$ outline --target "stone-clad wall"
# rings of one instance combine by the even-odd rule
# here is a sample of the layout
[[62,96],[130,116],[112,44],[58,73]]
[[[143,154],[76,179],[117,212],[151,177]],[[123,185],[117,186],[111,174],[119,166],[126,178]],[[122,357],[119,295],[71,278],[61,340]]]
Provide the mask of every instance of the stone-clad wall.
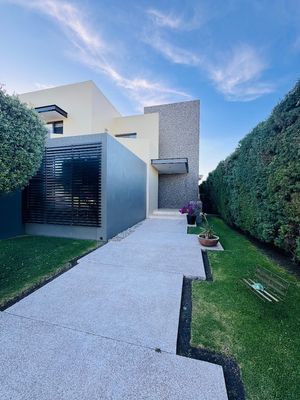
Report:
[[184,157],[188,158],[189,170],[189,174],[159,175],[159,191],[158,200],[159,208],[179,208],[185,203],[192,200],[196,201],[198,197],[199,154],[199,132],[200,104],[199,100],[163,105],[147,107],[144,110],[145,114],[159,112],[159,158],[171,158]]

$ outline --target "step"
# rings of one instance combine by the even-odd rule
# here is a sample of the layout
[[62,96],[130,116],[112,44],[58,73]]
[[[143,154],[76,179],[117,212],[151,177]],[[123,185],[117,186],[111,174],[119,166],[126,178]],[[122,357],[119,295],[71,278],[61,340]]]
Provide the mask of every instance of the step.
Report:
[[178,209],[155,209],[149,216],[149,218],[160,218],[181,219],[185,217],[185,216],[179,213]]

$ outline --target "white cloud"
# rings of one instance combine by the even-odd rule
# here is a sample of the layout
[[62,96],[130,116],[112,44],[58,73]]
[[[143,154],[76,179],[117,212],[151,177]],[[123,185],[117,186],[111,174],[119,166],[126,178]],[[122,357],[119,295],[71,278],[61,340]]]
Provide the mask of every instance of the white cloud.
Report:
[[97,56],[93,55],[91,56],[85,49],[81,49],[81,51],[75,56],[83,63],[97,72],[103,73],[107,76],[119,87],[126,89],[126,93],[130,94],[131,99],[133,99],[137,105],[137,110],[142,110],[143,106],[173,102],[190,99],[190,95],[182,91],[167,86],[164,82],[154,81],[139,77],[135,78],[128,78],[119,73],[119,72],[100,55]]
[[240,45],[224,56],[221,62],[209,63],[205,66],[211,79],[218,90],[225,95],[228,100],[237,101],[251,101],[265,94],[271,93],[274,89],[273,85],[261,81],[261,77],[263,72],[267,67],[258,54],[256,50],[248,45]]
[[172,13],[166,14],[161,11],[152,8],[152,9],[147,10],[147,13],[156,24],[157,25],[161,27],[165,27],[175,29],[181,28],[183,24],[183,20],[179,17],[171,14]]
[[201,57],[192,52],[174,45],[170,42],[163,39],[157,34],[153,34],[150,40],[148,37],[145,41],[165,58],[175,64],[192,66],[197,68],[204,72],[213,83],[217,90],[223,94],[227,100],[234,101],[250,101],[274,91],[274,85],[266,82],[262,81],[262,73],[266,70],[267,66],[258,53],[254,48],[248,45],[239,45],[228,52],[221,57],[216,57],[216,61],[212,62],[208,57],[203,56]]
[[[193,26],[192,20],[189,24],[181,18],[177,17],[173,14],[166,14],[155,9],[151,9],[146,11],[156,25],[156,29],[147,32],[147,36],[145,42],[159,53],[166,59],[175,64],[187,65],[197,68],[209,78],[213,83],[217,90],[223,94],[227,100],[234,101],[250,101],[274,91],[274,87],[272,84],[262,81],[262,74],[266,70],[267,66],[256,49],[246,44],[239,45],[221,56],[215,56],[215,61],[210,57],[205,54],[205,45],[201,49],[201,56],[189,50],[180,47],[167,40],[163,39],[164,27],[183,30],[187,26]],[[197,15],[201,15],[203,20],[203,12],[200,14],[199,10],[194,10],[194,21]]]
[[200,57],[192,52],[174,45],[167,41],[163,39],[157,34],[152,34],[152,36],[148,36],[144,41],[157,51],[163,55],[163,57],[176,64],[179,64],[193,66],[198,66],[201,61]]
[[[191,31],[197,29],[209,19],[209,15],[213,15],[215,11],[211,10],[207,11],[202,4],[197,3],[192,3],[188,4],[181,8],[181,14],[179,15],[172,12],[164,12],[155,8],[150,8],[146,10],[147,15],[149,16],[154,26],[160,28],[164,28],[172,30],[183,31]],[[183,10],[186,12],[183,14]]]
[[9,0],[9,2],[28,8],[34,9],[48,16],[56,21],[60,26],[69,36],[70,40],[77,46],[80,42],[83,44],[92,52],[96,52],[105,47],[103,42],[99,36],[88,27],[87,21],[84,21],[82,14],[82,10],[79,10],[73,3],[56,0],[26,0],[28,1],[20,0]]
[[83,15],[83,11],[67,1],[51,0],[27,0],[26,2],[21,0],[10,0],[10,2],[28,8],[33,9],[49,17],[57,23],[77,50],[73,56],[89,67],[105,75],[116,84],[121,87],[127,89],[129,97],[138,103],[139,109],[143,104],[148,105],[151,100],[155,103],[162,101],[166,102],[186,99],[191,97],[187,93],[168,87],[165,83],[148,80],[140,77],[132,78],[126,77],[113,66],[109,58],[109,54],[112,46],[105,41],[99,34],[92,30],[88,22],[88,19]]
[[[124,75],[113,63],[111,57],[113,46],[105,41],[101,35],[93,30],[82,10],[68,1],[50,0],[41,1],[37,0],[10,0],[10,2],[35,10],[47,16],[56,22],[76,49],[72,56],[89,67],[106,76],[118,86],[125,89],[128,97],[138,104],[139,108],[143,105],[191,99],[187,93],[170,87],[165,83],[139,76],[133,78]],[[196,67],[210,79],[216,88],[230,101],[249,101],[272,92],[275,88],[262,80],[262,75],[267,66],[262,60],[259,54],[253,47],[244,44],[235,47],[221,57],[216,57],[214,62],[206,56],[204,47],[200,56],[163,39],[159,31],[156,31],[145,41],[172,63]],[[165,14],[152,8],[148,13],[155,21],[158,26],[178,29],[184,26],[183,20],[170,14]]]

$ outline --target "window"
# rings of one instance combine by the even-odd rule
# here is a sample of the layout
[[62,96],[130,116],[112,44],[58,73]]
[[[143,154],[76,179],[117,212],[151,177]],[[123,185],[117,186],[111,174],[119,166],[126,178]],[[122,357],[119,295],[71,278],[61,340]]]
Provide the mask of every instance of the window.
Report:
[[47,123],[47,128],[49,133],[52,134],[63,134],[63,121],[55,121],[57,122],[53,122]]
[[137,133],[127,133],[123,134],[116,134],[115,137],[124,138],[134,138],[134,140],[137,136]]

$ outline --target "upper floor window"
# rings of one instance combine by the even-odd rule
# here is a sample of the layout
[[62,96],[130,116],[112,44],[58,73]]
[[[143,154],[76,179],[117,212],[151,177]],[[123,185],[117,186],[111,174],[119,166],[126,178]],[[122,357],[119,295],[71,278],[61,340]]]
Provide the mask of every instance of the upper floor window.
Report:
[[137,133],[125,133],[123,134],[116,134],[115,137],[124,138],[135,138],[137,137]]
[[63,121],[54,121],[56,122],[51,122],[47,123],[47,127],[50,134],[63,134]]

